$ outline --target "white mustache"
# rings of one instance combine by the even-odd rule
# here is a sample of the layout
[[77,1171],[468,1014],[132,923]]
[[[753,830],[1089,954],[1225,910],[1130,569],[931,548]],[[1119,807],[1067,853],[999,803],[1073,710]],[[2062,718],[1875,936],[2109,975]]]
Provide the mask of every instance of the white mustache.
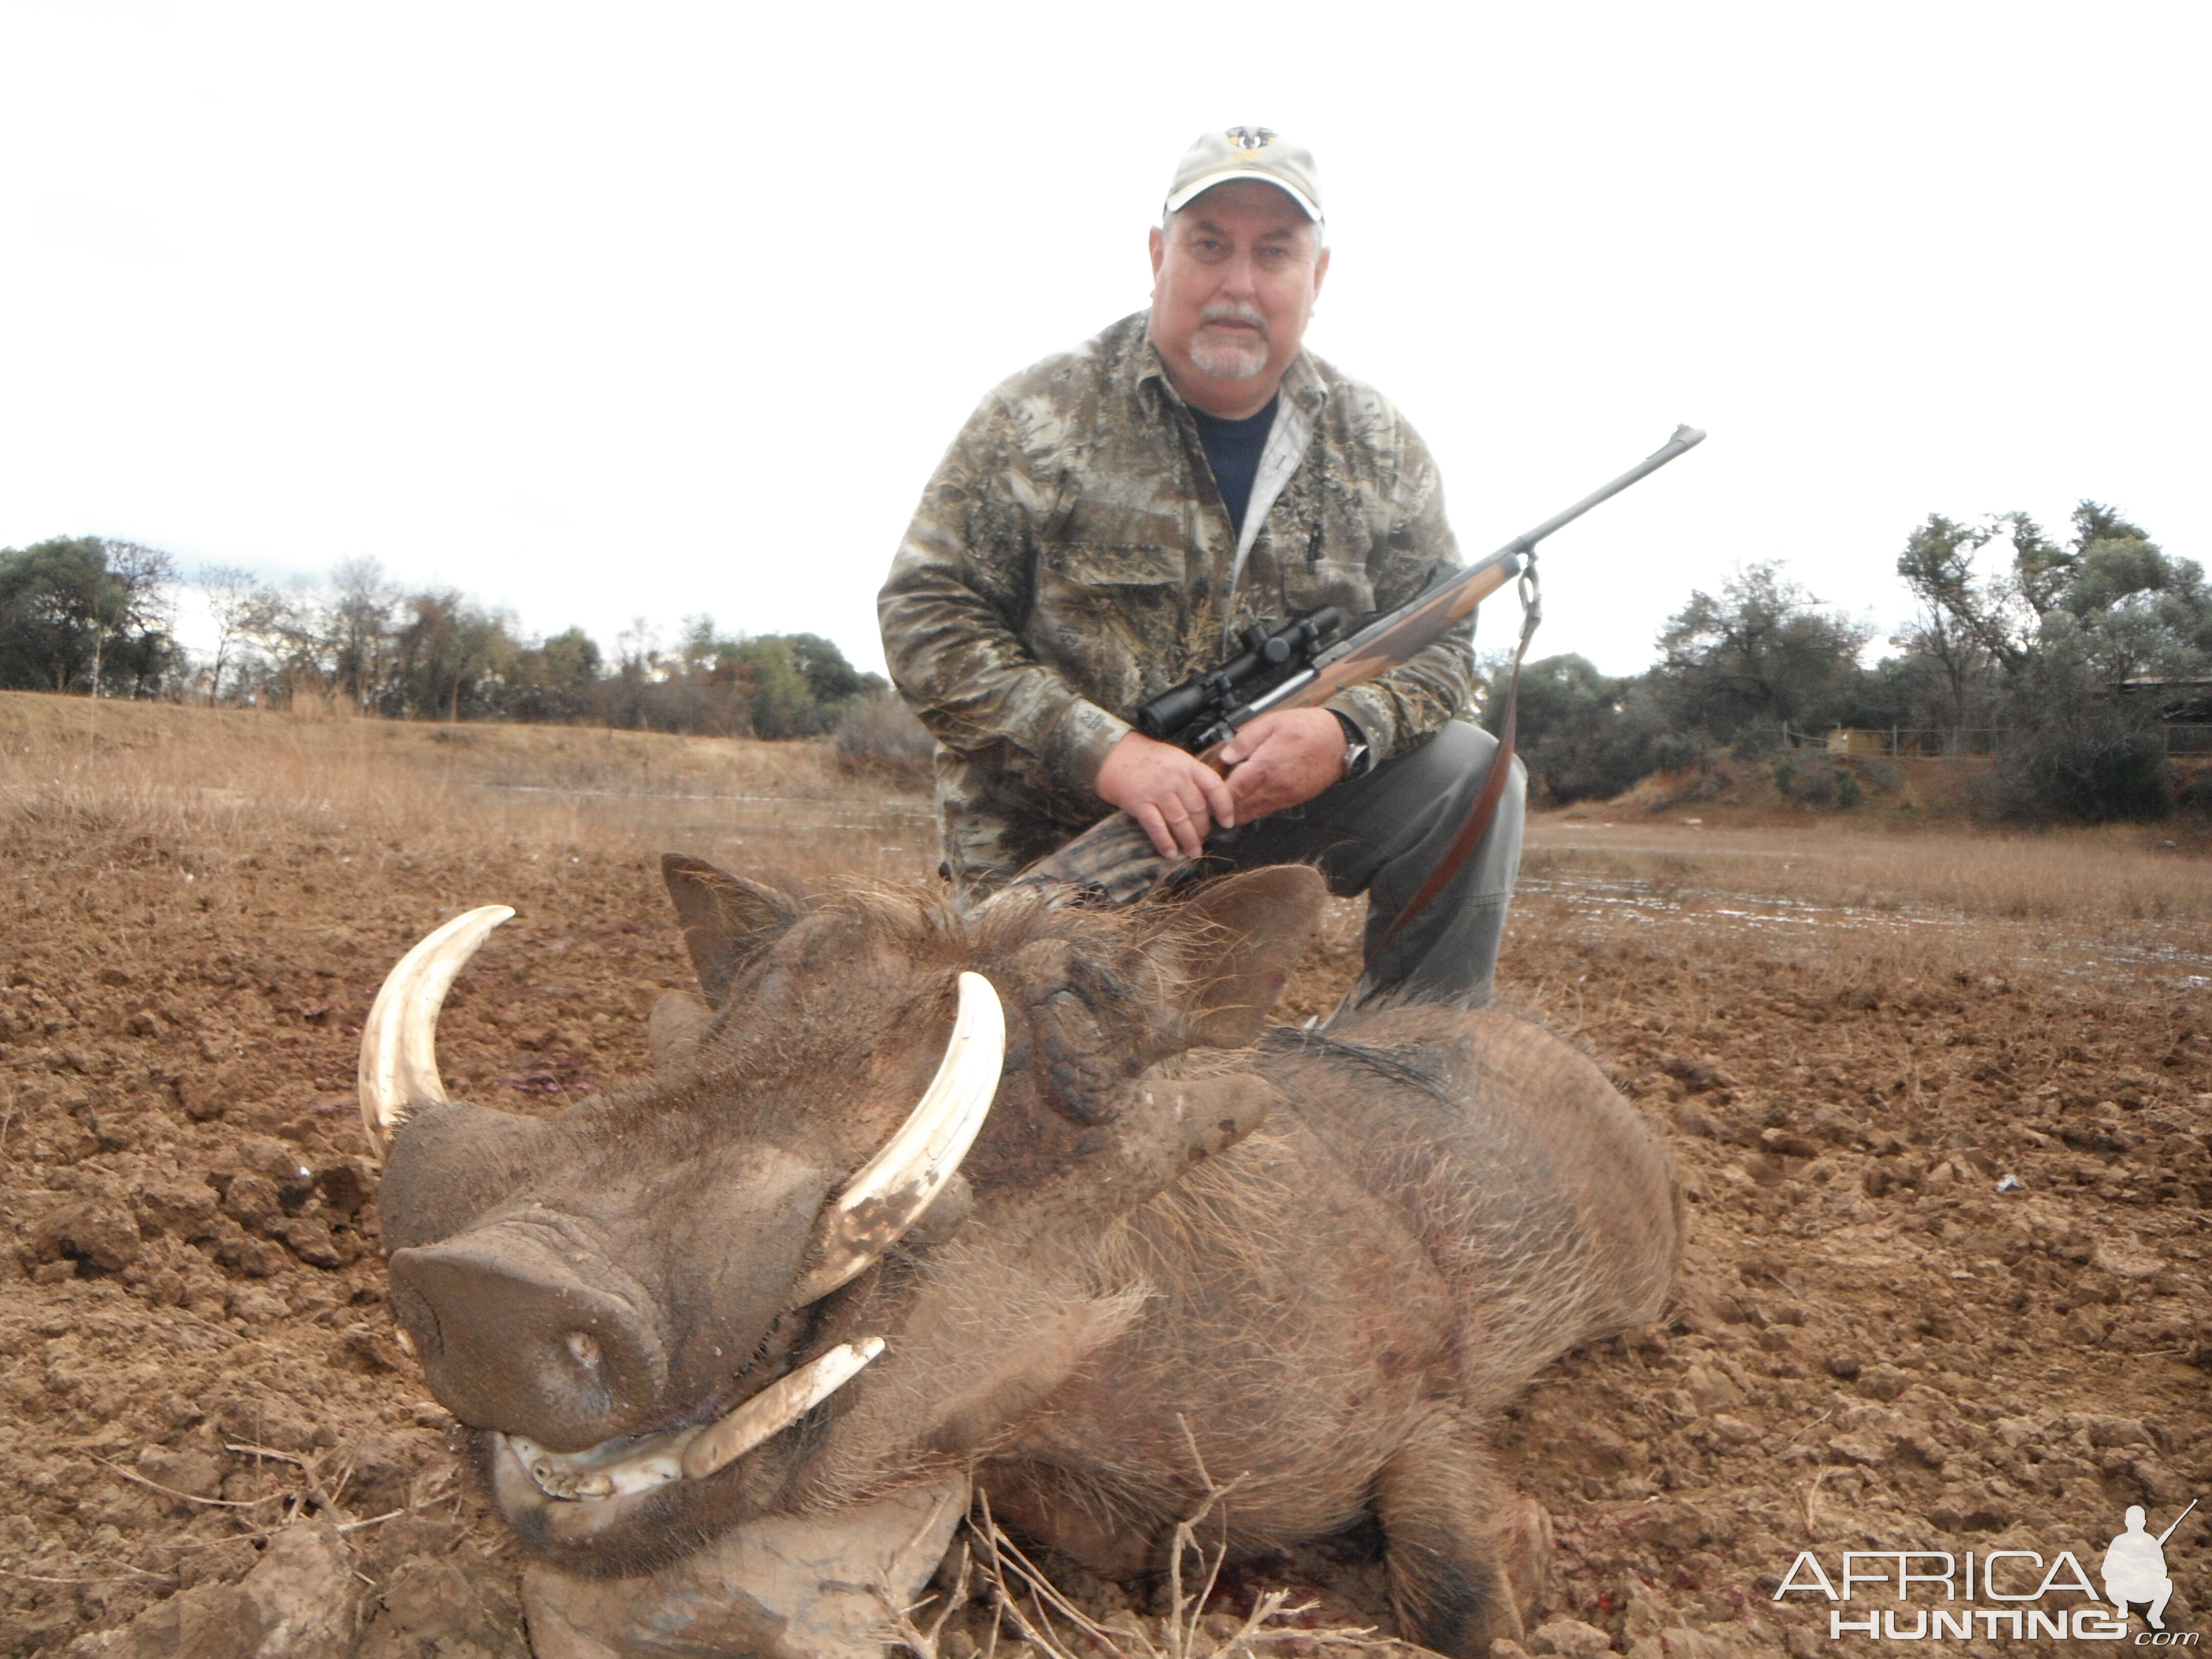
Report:
[[1267,338],[1267,325],[1264,314],[1255,307],[1232,301],[1214,301],[1202,307],[1199,319],[1200,325],[1214,322],[1234,322],[1249,325],[1257,329],[1262,339]]

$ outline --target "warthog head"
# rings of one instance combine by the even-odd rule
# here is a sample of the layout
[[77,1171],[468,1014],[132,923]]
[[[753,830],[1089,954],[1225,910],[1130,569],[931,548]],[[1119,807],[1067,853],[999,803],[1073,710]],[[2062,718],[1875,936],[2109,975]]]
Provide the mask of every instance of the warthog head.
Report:
[[960,1461],[1057,1383],[1112,1320],[1073,1304],[988,1354],[956,1327],[1006,1287],[976,1281],[1103,1230],[1265,1116],[1273,1091],[1222,1053],[1252,1042],[1317,914],[1321,883],[1307,870],[1272,870],[1217,883],[1186,903],[1106,913],[1011,894],[964,920],[932,896],[887,890],[813,903],[675,856],[663,866],[704,995],[655,1011],[655,1079],[538,1120],[449,1100],[433,1051],[437,1010],[460,967],[510,911],[494,906],[448,922],[394,968],[363,1030],[361,1096],[370,1139],[389,1152],[380,1200],[394,1314],[439,1400],[471,1430],[500,1511],[529,1547],[576,1570],[629,1571],[670,1559],[747,1515],[834,1504],[932,1461]]

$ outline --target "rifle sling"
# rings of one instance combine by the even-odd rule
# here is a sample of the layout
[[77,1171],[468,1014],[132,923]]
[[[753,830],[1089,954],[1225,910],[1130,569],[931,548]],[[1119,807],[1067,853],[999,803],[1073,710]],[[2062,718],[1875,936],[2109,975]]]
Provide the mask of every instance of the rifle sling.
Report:
[[1394,921],[1376,951],[1389,945],[1420,911],[1451,883],[1489,828],[1502,799],[1515,751],[1520,662],[1516,655],[1498,744],[1481,790],[1458,835],[1419,890]]
[[1456,837],[1418,891],[1395,919],[1374,954],[1377,956],[1459,872],[1491,825],[1503,797],[1515,752],[1519,677],[1528,646],[1541,620],[1540,589],[1532,549],[1522,569],[1518,591],[1522,608],[1522,628],[1513,656],[1505,708],[1495,750],[1482,787]]

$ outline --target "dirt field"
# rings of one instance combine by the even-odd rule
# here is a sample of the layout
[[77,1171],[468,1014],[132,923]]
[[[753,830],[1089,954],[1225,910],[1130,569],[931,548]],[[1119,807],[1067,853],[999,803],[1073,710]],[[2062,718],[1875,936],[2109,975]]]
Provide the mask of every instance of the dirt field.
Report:
[[[461,980],[441,1028],[441,1058],[452,1086],[511,1109],[550,1109],[644,1066],[643,1013],[663,988],[688,982],[651,856],[674,848],[732,866],[925,878],[935,858],[921,804],[833,771],[815,750],[566,731],[429,728],[0,696],[0,1654],[252,1652],[279,1575],[342,1597],[344,1628],[291,1632],[275,1650],[453,1659],[522,1655],[513,1564],[459,1472],[447,1420],[392,1343],[351,1084],[359,1021],[392,958],[454,908],[503,901],[520,912]],[[2212,1484],[2212,1296],[2205,1284],[2212,1157],[2212,858],[2153,830],[2016,839],[1822,823],[1739,829],[1581,809],[1535,824],[1504,963],[1506,1000],[1589,1048],[1668,1132],[1692,1202],[1689,1264],[1669,1322],[1561,1360],[1498,1430],[1497,1449],[1520,1488],[1549,1511],[1558,1549],[1546,1608],[1649,1656],[1827,1649],[1827,1601],[1772,1594],[1802,1549],[1836,1576],[1843,1550],[2072,1550],[2093,1574],[2131,1503],[2160,1530]],[[1322,1595],[1321,1620],[1375,1620],[1375,1573],[1355,1540],[1232,1572],[1225,1604],[1277,1583]],[[2169,1629],[2196,1631],[2212,1594],[2212,1531],[2201,1508],[2168,1540]],[[1346,981],[1358,911],[1340,904],[1291,989],[1286,1017],[1325,1010]],[[1557,1623],[1530,1648],[1580,1652],[1598,1638]],[[1917,1651],[2057,1650],[2001,1636]]]

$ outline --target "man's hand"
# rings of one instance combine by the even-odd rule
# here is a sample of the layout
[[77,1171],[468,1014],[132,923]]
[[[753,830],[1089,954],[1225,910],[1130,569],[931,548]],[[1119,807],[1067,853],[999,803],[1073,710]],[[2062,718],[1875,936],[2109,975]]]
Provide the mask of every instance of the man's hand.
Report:
[[1231,767],[1226,781],[1234,799],[1237,821],[1252,823],[1286,807],[1311,799],[1342,779],[1346,744],[1342,726],[1326,708],[1274,711],[1253,719],[1222,750],[1222,759]]
[[[1206,836],[1216,823],[1226,828],[1235,823],[1238,809],[1229,785],[1218,775],[1182,750],[1131,731],[1109,750],[1093,787],[1108,803],[1130,814],[1146,831],[1158,853],[1164,858],[1198,855]],[[1334,718],[1324,715],[1334,731]]]

